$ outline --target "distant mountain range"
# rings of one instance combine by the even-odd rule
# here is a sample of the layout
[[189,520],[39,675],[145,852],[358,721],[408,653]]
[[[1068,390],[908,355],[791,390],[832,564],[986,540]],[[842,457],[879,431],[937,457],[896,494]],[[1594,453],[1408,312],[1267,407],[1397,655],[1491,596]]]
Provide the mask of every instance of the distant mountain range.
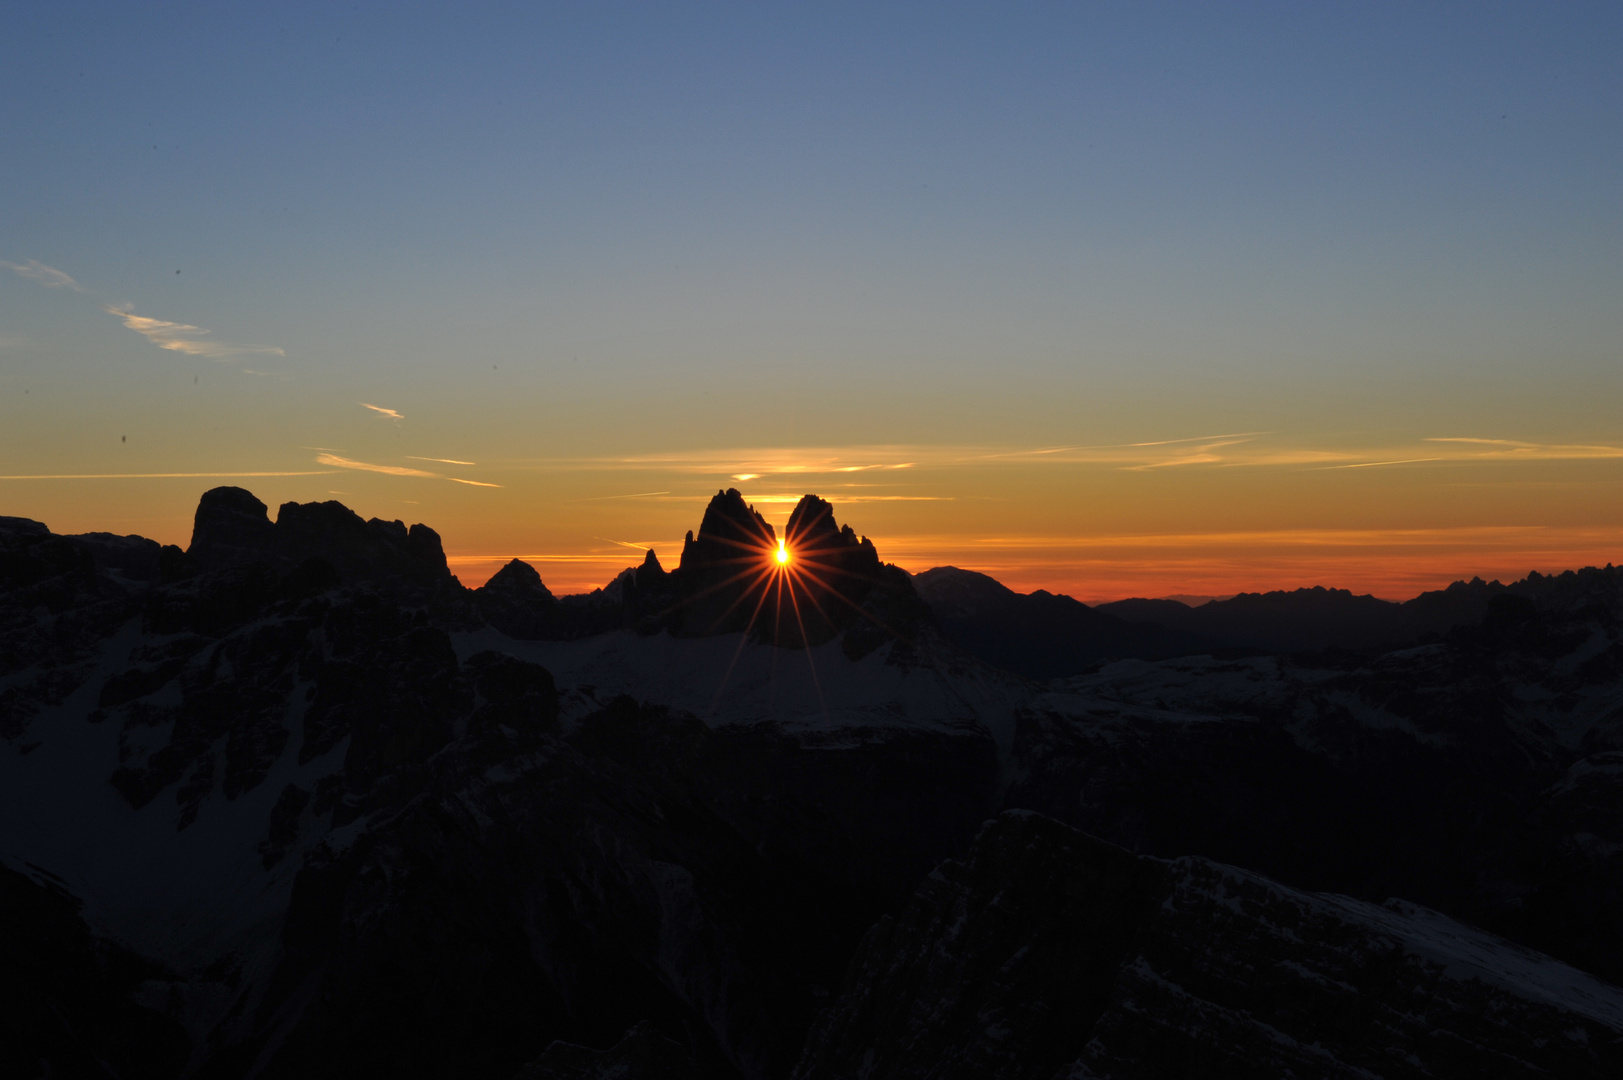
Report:
[[1128,599],[1089,607],[1069,597],[1040,590],[1020,595],[985,575],[952,567],[938,567],[914,576],[915,585],[950,640],[986,661],[1036,680],[1075,675],[1101,660],[1126,658],[1161,659],[1207,651],[1252,650],[1289,653],[1329,649],[1392,649],[1480,622],[1497,596],[1534,597],[1555,586],[1538,572],[1509,586],[1472,579],[1398,603],[1325,587],[1245,594],[1192,607],[1172,599]]
[[1237,597],[1193,608],[1168,600],[1090,606],[948,567],[908,576],[808,495],[780,537],[736,491],[719,491],[671,569],[649,556],[590,595],[557,597],[519,560],[473,591],[451,576],[434,529],[360,517],[336,502],[267,507],[246,490],[220,487],[202,496],[189,549],[101,533],[64,537],[29,519],[0,519],[0,1076],[165,1078],[498,1077],[990,1078],[1044,1080],[1057,1076],[1623,1076],[1623,572],[1608,566],[1502,584],[1462,583],[1399,605],[1324,589]]

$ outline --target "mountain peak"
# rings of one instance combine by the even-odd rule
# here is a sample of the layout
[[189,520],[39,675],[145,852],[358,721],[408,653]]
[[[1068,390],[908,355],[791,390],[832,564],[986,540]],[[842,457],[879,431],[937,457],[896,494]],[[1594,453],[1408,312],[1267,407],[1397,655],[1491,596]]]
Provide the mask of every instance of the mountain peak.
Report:
[[550,604],[556,598],[544,584],[538,572],[528,563],[514,557],[480,588],[499,594],[506,594],[515,598],[523,598]]
[[772,527],[752,505],[748,505],[736,487],[718,491],[706,507],[697,536],[689,531],[679,563],[680,571],[710,577],[720,568],[738,566],[759,551],[768,551],[776,547],[776,534]]
[[261,560],[273,547],[274,527],[269,519],[267,506],[245,488],[223,485],[205,492],[201,498],[194,517],[194,529],[188,555],[198,569],[211,570],[228,564]]

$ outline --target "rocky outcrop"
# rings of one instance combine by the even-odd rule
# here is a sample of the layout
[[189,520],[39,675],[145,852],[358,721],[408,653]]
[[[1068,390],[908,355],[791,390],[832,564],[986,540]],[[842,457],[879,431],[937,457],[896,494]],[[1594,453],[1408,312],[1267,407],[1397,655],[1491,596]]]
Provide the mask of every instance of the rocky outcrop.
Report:
[[775,581],[778,538],[772,526],[732,488],[716,494],[707,506],[697,534],[688,533],[676,572],[680,602],[673,624],[681,632],[696,635],[736,632],[761,625],[772,626],[770,619],[763,624],[760,609],[769,602]]
[[930,876],[901,915],[881,920],[863,942],[839,1000],[818,1020],[794,1076],[821,1080],[950,1077],[979,1078],[1261,1076],[1387,1077],[1482,1076],[1605,1077],[1623,1068],[1623,992],[1547,958],[1396,900],[1383,906],[1289,889],[1254,874],[1194,857],[1167,862],[1134,856],[1037,815],[1013,812],[986,826],[964,863],[948,862]]
[[245,489],[225,485],[203,493],[194,517],[192,540],[187,552],[190,560],[200,572],[263,559],[275,554],[276,543],[274,527],[269,519],[266,505]]
[[266,506],[244,488],[222,487],[205,492],[197,511],[192,542],[186,556],[194,572],[203,573],[254,564],[265,564],[281,574],[312,558],[330,564],[344,582],[381,581],[392,587],[445,588],[452,583],[439,535],[425,524],[405,525],[402,521],[365,520],[337,501],[282,504],[274,524],[269,521]]

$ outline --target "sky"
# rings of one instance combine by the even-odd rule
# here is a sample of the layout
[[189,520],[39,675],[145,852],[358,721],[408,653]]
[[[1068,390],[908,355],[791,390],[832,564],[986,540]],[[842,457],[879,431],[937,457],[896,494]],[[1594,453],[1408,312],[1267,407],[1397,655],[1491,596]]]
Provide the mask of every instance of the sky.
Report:
[[364,515],[433,525],[463,583],[476,586],[514,555],[533,563],[557,593],[600,586],[651,546],[669,567],[715,491],[736,486],[780,527],[800,494],[818,492],[888,560],[914,571],[949,563],[1090,601],[1329,585],[1399,600],[1471,575],[1501,579],[1623,559],[1623,8],[1616,4],[300,4],[60,2],[0,10],[0,513],[41,519],[58,532],[133,532],[185,546],[201,491],[237,483],[269,503],[338,499]]

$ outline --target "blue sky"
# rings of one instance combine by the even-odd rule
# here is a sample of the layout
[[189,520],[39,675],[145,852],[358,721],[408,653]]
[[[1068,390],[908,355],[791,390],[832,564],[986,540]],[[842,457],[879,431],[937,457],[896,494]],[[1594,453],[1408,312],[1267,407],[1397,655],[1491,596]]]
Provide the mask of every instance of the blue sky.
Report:
[[[0,20],[0,261],[67,273],[80,291],[17,271],[0,282],[0,448],[16,474],[130,471],[296,470],[313,444],[360,453],[519,461],[735,447],[970,444],[1011,447],[1162,440],[1266,429],[1303,446],[1373,446],[1444,435],[1610,445],[1619,432],[1623,158],[1623,10],[1614,5],[544,5],[13,4]],[[0,493],[56,517],[89,514],[106,491],[70,483]],[[216,353],[175,351],[106,308],[188,327]],[[1123,517],[1164,516],[1148,491],[1122,494]],[[380,427],[358,401],[395,408],[418,427]],[[100,435],[134,427],[145,458]]]

